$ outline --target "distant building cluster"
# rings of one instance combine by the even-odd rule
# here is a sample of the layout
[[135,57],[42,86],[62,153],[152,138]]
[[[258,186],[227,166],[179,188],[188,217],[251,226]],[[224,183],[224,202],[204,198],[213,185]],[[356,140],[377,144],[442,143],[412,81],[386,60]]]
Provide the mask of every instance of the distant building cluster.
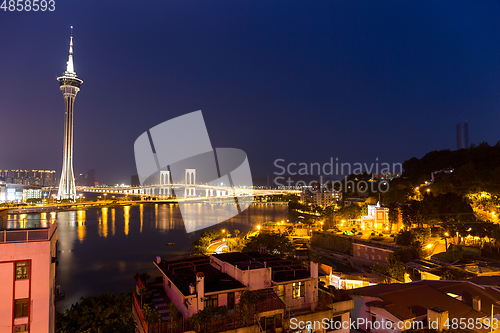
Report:
[[388,172],[378,173],[372,173],[371,176],[372,174],[371,180],[374,181],[390,181],[396,178],[398,178],[402,176],[402,172],[394,172],[386,171]]
[[84,173],[80,173],[76,178],[76,185],[79,186],[87,186],[92,187],[96,185],[95,182],[95,169],[91,169]]
[[47,187],[56,185],[56,174],[55,170],[0,170],[0,181],[7,183],[14,184],[27,185]]
[[46,191],[41,188],[29,185],[15,184],[10,184],[0,183],[0,203],[7,202],[25,202],[30,199],[42,199],[48,196],[49,191]]
[[304,188],[300,195],[300,200],[305,204],[309,204],[325,207],[329,205],[337,203],[342,202],[342,192],[338,191],[323,191],[313,190],[309,188]]

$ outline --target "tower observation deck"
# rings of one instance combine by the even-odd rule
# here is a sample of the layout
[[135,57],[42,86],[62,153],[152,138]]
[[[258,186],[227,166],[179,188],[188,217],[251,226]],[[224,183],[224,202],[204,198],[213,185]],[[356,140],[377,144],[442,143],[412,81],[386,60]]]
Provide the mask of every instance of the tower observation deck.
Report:
[[63,150],[63,163],[61,176],[57,196],[58,200],[65,200],[63,199],[76,200],[76,194],[75,181],[73,167],[73,112],[74,102],[77,94],[83,81],[78,77],[74,69],[73,58],[73,47],[72,26],[71,31],[69,54],[66,71],[59,77],[57,79],[60,85],[60,90],[62,91],[65,103],[64,139]]

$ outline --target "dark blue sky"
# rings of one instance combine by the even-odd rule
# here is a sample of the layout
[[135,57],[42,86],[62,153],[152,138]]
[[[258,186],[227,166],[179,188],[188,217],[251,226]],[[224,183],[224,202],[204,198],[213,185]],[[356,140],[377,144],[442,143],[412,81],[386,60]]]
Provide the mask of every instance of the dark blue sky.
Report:
[[272,163],[280,158],[290,162],[328,162],[331,156],[343,162],[400,162],[436,149],[456,149],[455,125],[463,119],[468,120],[470,142],[495,144],[500,138],[500,3],[496,1],[261,1],[96,1],[56,0],[56,12],[0,12],[0,169],[61,169],[64,102],[55,77],[63,73],[67,59],[70,25],[74,26],[75,71],[85,81],[75,103],[75,147],[74,166],[76,174],[95,167],[97,180],[110,183],[127,182],[135,171],[133,143],[141,133],[160,122],[199,109],[203,112],[214,147],[234,147],[246,150],[254,174],[269,174],[277,170]]

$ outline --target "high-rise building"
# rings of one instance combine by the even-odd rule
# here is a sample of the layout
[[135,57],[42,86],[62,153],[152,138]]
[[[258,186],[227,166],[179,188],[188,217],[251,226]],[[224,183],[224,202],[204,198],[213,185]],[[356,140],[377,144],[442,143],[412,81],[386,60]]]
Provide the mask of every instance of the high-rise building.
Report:
[[55,170],[0,170],[0,181],[12,184],[17,184],[39,186],[46,186],[51,187],[56,185]]
[[67,199],[73,200],[77,199],[76,194],[75,179],[73,169],[73,111],[74,101],[83,81],[78,77],[74,69],[73,60],[73,40],[72,33],[71,31],[69,55],[67,65],[67,69],[63,74],[63,75],[57,78],[60,84],[60,89],[63,93],[65,104],[65,116],[64,137],[63,160],[63,164],[62,171],[57,198],[60,200]]
[[77,176],[76,181],[76,185],[79,186],[94,186],[95,184],[95,169],[91,169],[86,172],[88,173],[81,173]]
[[464,149],[469,148],[468,126],[468,125],[467,121],[464,121],[464,122],[457,124],[456,128],[457,142],[457,150],[460,149]]
[[15,229],[5,230],[7,226],[5,214],[0,211],[0,270],[0,280],[2,284],[0,291],[0,332],[55,333],[55,302],[58,295],[56,281],[57,244],[57,225],[55,221],[40,221],[42,227],[31,227],[27,229],[22,224]]

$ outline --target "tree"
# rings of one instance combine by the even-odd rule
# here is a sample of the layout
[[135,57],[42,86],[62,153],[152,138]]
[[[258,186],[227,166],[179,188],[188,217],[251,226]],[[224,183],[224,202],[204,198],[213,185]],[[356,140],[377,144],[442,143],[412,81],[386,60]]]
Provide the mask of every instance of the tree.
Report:
[[405,267],[406,263],[412,260],[417,259],[422,257],[422,251],[417,248],[402,248],[395,252],[389,254],[387,258],[388,267],[387,269],[388,275],[397,280],[402,282],[404,281]]
[[140,288],[138,292],[141,297],[141,309],[143,306],[143,302],[147,301],[148,300],[152,297],[152,291],[148,288],[144,286]]
[[464,271],[455,268],[447,267],[443,272],[441,276],[441,280],[463,280],[467,279],[467,273]]
[[397,280],[401,282],[404,282],[405,266],[406,265],[401,262],[395,262],[394,264],[390,266],[388,270],[389,274],[392,278]]
[[149,304],[145,304],[142,308],[142,313],[146,322],[149,324],[155,324],[159,322],[161,318],[160,314],[158,313],[156,309],[151,307]]
[[201,234],[199,239],[192,243],[193,248],[192,249],[192,254],[195,255],[204,255],[208,254],[207,249],[213,240],[217,238],[222,236],[222,232],[220,230],[210,229],[205,231]]
[[280,255],[289,255],[294,253],[294,247],[289,238],[289,237],[279,233],[265,233],[261,232],[256,236],[252,237],[243,249],[243,252],[248,252],[259,251],[261,247],[265,247],[269,253]]
[[422,257],[422,251],[419,249],[412,247],[408,248],[404,248],[400,249],[395,252],[391,253],[387,256],[387,262],[389,267],[390,267],[394,265],[398,262],[405,264],[415,259],[418,259]]
[[133,333],[135,330],[135,326],[130,309],[133,299],[132,292],[128,293],[123,293],[119,296],[109,293],[98,296],[82,297],[78,303],[72,305],[64,314],[59,312],[57,313],[56,328],[56,333],[72,333],[85,332],[92,333],[97,332],[124,333]]

